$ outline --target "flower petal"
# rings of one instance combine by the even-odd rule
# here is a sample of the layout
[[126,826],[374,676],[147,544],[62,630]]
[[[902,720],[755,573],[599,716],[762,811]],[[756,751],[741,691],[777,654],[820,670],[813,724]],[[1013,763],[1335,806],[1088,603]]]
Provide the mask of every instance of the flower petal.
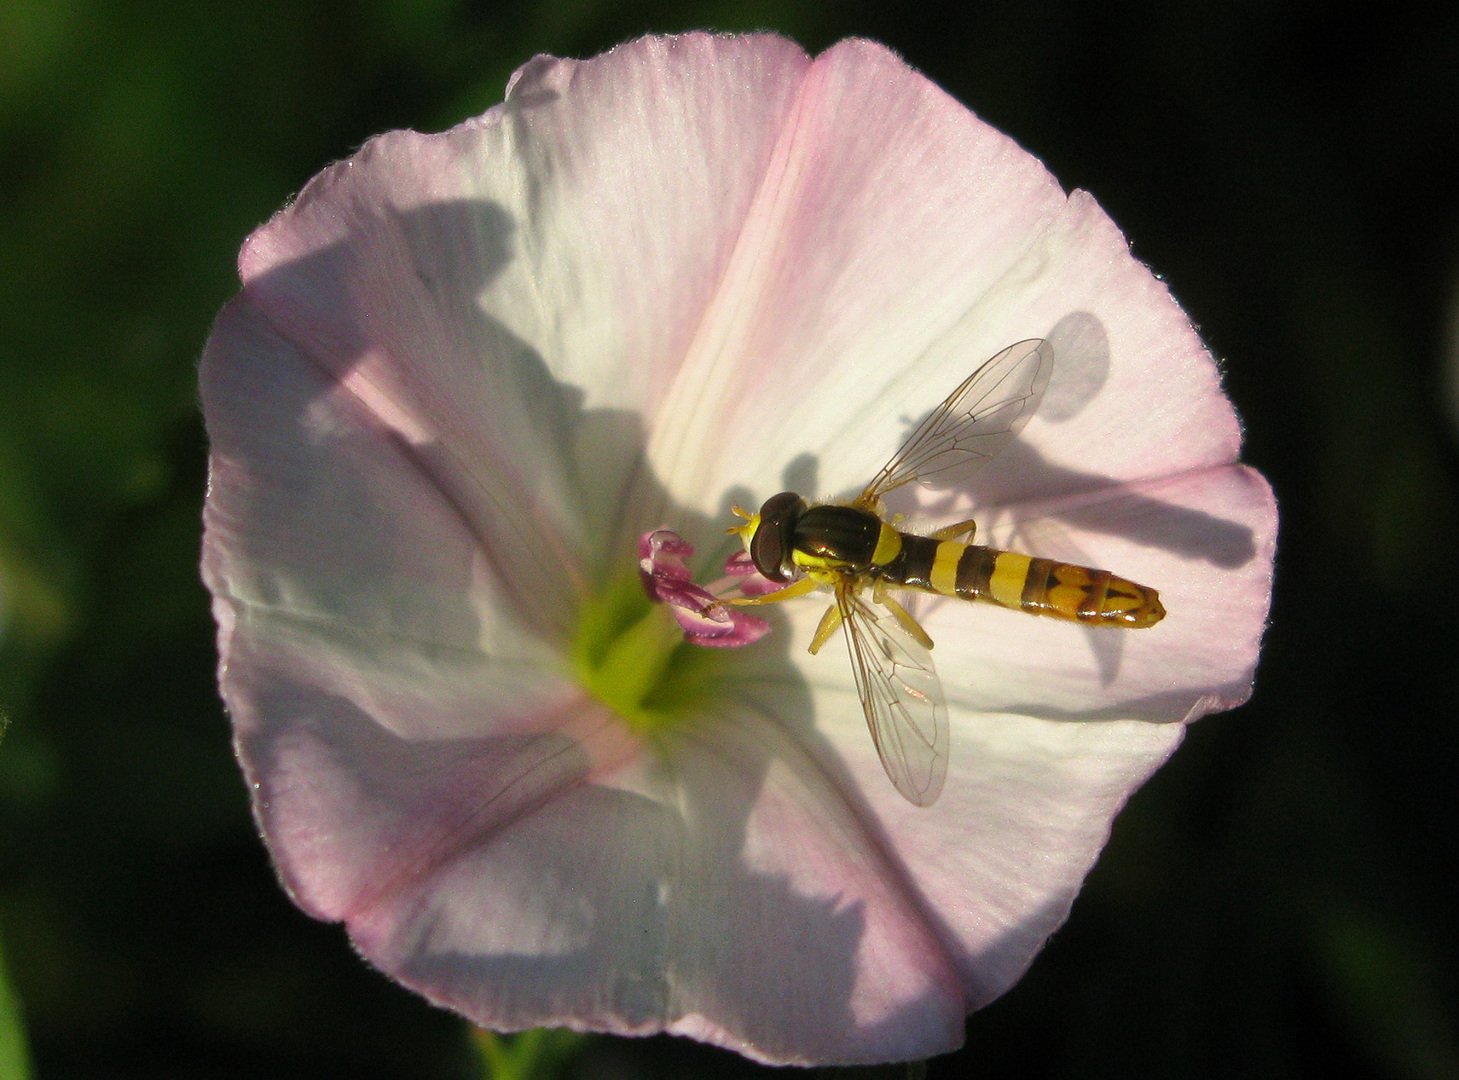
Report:
[[[220,628],[220,680],[275,856],[299,901],[320,915],[337,916],[341,873],[368,873],[329,815],[350,813],[348,805],[331,806],[330,786],[289,754],[315,729],[340,724],[339,739],[358,739],[377,729],[403,739],[532,734],[545,726],[567,697],[579,694],[563,680],[558,649],[510,613],[484,549],[460,511],[429,479],[429,448],[394,439],[367,407],[284,340],[245,298],[224,309],[204,358],[201,381],[212,444],[210,490],[205,509],[203,568]],[[319,846],[332,837],[344,846],[331,856]]]
[[[574,586],[581,583],[584,529],[577,510],[564,441],[574,424],[570,399],[554,381],[534,350],[476,304],[476,296],[509,262],[510,223],[488,203],[448,199],[442,179],[460,173],[461,148],[453,142],[403,134],[372,141],[353,161],[325,172],[307,187],[296,203],[251,237],[241,257],[245,303],[299,363],[313,365],[335,395],[352,397],[355,408],[348,422],[407,449],[426,483],[454,509],[486,553],[529,549],[554,570],[530,584],[501,569],[499,583],[525,619],[544,619],[563,628],[571,616]],[[214,337],[212,370],[234,364],[231,339]],[[236,406],[231,396],[215,393],[208,415]]]
[[569,587],[575,566],[601,557],[616,537],[605,520],[633,534],[656,523],[649,508],[626,515],[623,489],[642,455],[644,413],[652,414],[720,276],[807,57],[794,43],[771,37],[694,36],[642,40],[587,63],[540,57],[514,75],[505,104],[441,136],[394,132],[370,141],[355,157],[315,177],[293,205],[250,238],[239,263],[248,294],[281,333],[328,371],[406,441],[431,441],[441,448],[442,482],[488,540],[525,545],[563,568],[541,588]]
[[[1240,434],[1213,362],[1166,288],[1131,256],[1124,238],[1087,194],[1065,194],[1038,161],[879,46],[850,40],[819,56],[806,75],[734,254],[651,437],[650,458],[676,500],[706,512],[733,487],[800,487],[809,495],[856,493],[890,455],[912,423],[984,360],[1012,341],[1041,336],[1055,342],[1056,367],[1045,408],[1026,430],[1017,455],[987,471],[977,499],[982,505],[1088,489],[1104,482],[1142,479],[1235,460]],[[726,431],[735,453],[720,450]]]
[[204,574],[222,606],[278,610],[321,625],[337,623],[360,635],[464,649],[497,649],[531,642],[502,602],[501,580],[509,576],[493,566],[473,523],[436,481],[434,444],[406,442],[353,393],[281,336],[245,296],[223,310],[201,364],[201,388],[211,441],[210,488],[205,511]]
[[[651,458],[669,479],[670,491],[697,506],[734,484],[765,483],[799,449],[822,454],[822,467],[835,465],[826,437],[829,413],[838,435],[869,419],[869,408],[1004,275],[1063,204],[1062,193],[1037,162],[878,45],[849,40],[819,56],[798,88],[796,107],[781,136],[735,253],[679,377],[676,407],[667,409],[651,443]],[[715,414],[733,417],[736,455],[709,452]],[[985,357],[1011,341],[995,326],[987,328]],[[851,467],[862,484],[878,466],[853,455]]]
[[777,722],[741,709],[718,712],[676,748],[668,773],[656,766],[625,769],[604,782],[579,785],[419,875],[389,874],[401,887],[357,914],[350,926],[361,949],[384,969],[433,998],[496,1030],[556,1024],[633,1034],[667,1030],[718,1043],[767,1062],[862,1062],[925,1057],[960,1044],[966,1007],[953,962],[857,814]]
[[867,802],[867,819],[875,820],[908,893],[917,897],[945,955],[957,970],[966,1009],[984,1006],[1017,982],[1049,935],[1063,922],[1083,880],[1107,840],[1111,821],[1131,793],[1174,751],[1184,733],[1183,725],[1133,721],[1077,724],[1008,715],[953,712],[948,773],[939,801],[928,809],[911,806],[887,782],[862,720],[859,702],[850,687],[816,687],[817,731]]
[[934,654],[948,698],[975,710],[1077,720],[1136,719],[1157,722],[1191,720],[1210,711],[1231,708],[1248,699],[1269,605],[1276,532],[1276,510],[1269,486],[1259,474],[1240,466],[1225,466],[1065,499],[1018,506],[1015,512],[989,518],[979,542],[1104,569],[1158,590],[1168,615],[1156,626],[1138,630],[1081,627],[982,604],[937,600],[918,608],[936,645]]
[[597,744],[610,746],[602,753],[629,753],[610,745],[623,728],[586,709],[582,693],[529,666],[468,654],[423,655],[407,643],[383,656],[368,638],[351,639],[340,627],[332,637],[304,621],[246,608],[231,631],[223,684],[233,720],[238,751],[254,797],[255,810],[281,875],[294,900],[316,917],[352,923],[379,901],[563,790],[590,773]]

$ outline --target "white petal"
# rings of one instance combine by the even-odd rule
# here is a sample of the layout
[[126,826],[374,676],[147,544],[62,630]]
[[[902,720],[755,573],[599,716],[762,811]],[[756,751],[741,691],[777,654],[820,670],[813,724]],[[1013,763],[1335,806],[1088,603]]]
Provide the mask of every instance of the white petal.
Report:
[[1071,903],[1108,837],[1111,820],[1131,794],[1179,745],[1184,726],[1133,721],[1080,724],[952,709],[950,763],[941,797],[931,808],[917,808],[903,799],[883,776],[854,694],[826,687],[816,691],[817,731],[834,750],[852,783],[859,788],[911,890],[922,900],[945,950],[959,972],[969,1010],[988,1004],[1017,981],[1048,937],[1065,920]]
[[396,875],[396,888],[355,913],[350,930],[365,953],[396,977],[488,1026],[509,1029],[552,1023],[638,1034],[667,1028],[774,1062],[860,1062],[926,1057],[959,1044],[966,1010],[959,974],[899,873],[836,786],[776,722],[733,707],[721,710],[675,743],[669,765],[645,763],[560,791],[556,797],[409,877]]
[[1168,615],[1155,626],[1137,630],[1086,627],[982,604],[935,599],[925,606],[925,626],[938,644],[933,652],[948,698],[976,710],[1078,720],[1130,718],[1158,722],[1189,720],[1212,710],[1234,707],[1248,698],[1270,599],[1277,512],[1269,488],[1259,475],[1240,466],[1228,466],[1105,491],[1086,497],[1018,507],[1018,513],[992,518],[980,542],[1111,571],[1158,591]]

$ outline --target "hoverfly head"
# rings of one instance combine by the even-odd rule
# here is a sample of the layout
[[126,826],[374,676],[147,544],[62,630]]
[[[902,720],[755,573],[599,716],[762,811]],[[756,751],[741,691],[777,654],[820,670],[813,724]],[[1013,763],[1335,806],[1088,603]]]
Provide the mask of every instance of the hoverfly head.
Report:
[[792,559],[794,527],[800,515],[806,509],[806,501],[794,492],[782,492],[767,499],[757,514],[751,514],[738,507],[733,508],[736,514],[746,519],[745,525],[733,527],[729,530],[739,535],[757,570],[765,577],[773,581],[788,582],[794,577],[796,568]]

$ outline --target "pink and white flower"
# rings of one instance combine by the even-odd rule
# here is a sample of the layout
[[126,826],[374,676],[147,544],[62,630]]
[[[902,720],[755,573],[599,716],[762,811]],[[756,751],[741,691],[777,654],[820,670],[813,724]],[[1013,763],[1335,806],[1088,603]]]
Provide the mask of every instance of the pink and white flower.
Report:
[[[243,247],[241,293],[219,316],[200,371],[212,451],[203,568],[219,626],[221,683],[260,825],[288,893],[310,915],[344,923],[359,951],[390,976],[491,1029],[554,1025],[622,1033],[679,1032],[770,1062],[862,1062],[927,1057],[961,1044],[966,1014],[1008,990],[1066,914],[1122,803],[1178,745],[1186,722],[1247,699],[1268,607],[1276,513],[1267,483],[1237,462],[1240,430],[1212,360],[1180,310],[1088,194],[1065,194],[1037,161],[876,44],[848,40],[813,59],[780,37],[645,38],[584,63],[538,57],[513,76],[504,104],[442,135],[385,134],[322,174]],[[946,521],[978,515],[981,541],[1108,568],[1159,589],[1169,616],[1150,631],[1105,634],[980,606],[944,603],[923,609],[950,708],[952,758],[940,802],[913,808],[883,777],[843,656],[804,652],[823,604],[786,603],[770,636],[746,649],[695,649],[639,580],[639,538],[664,524],[718,558],[729,507],[792,485],[809,495],[855,491],[880,466],[913,420],[1001,346],[1034,336],[1054,342],[1056,374],[1038,416],[973,488],[897,507]]]

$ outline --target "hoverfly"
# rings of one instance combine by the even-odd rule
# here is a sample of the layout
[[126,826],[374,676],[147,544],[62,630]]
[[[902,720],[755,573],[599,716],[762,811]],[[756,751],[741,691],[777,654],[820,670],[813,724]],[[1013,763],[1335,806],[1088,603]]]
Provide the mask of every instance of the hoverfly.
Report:
[[1006,347],[979,367],[924,419],[856,499],[847,504],[812,504],[793,491],[772,495],[755,514],[733,507],[745,523],[727,531],[738,534],[760,575],[789,585],[774,593],[732,601],[738,604],[775,603],[829,587],[835,594],[809,645],[814,655],[839,628],[844,629],[857,690],[882,765],[897,790],[913,804],[927,807],[937,799],[945,777],[948,748],[946,706],[930,654],[933,642],[915,618],[890,592],[899,589],[994,603],[1004,607],[1091,625],[1130,628],[1151,627],[1165,615],[1156,591],[1105,571],[972,544],[976,522],[966,519],[923,536],[898,530],[883,509],[882,496],[913,481],[941,485],[964,478],[1010,444],[1036,409],[1053,373],[1053,348],[1046,340],[1031,339]]

